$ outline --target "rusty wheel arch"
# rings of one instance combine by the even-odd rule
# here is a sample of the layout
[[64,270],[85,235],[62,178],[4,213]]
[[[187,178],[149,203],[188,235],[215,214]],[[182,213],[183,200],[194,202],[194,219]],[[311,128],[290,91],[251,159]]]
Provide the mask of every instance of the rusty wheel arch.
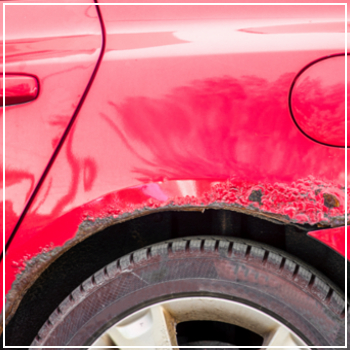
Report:
[[[318,228],[307,225],[293,225],[279,216],[267,215],[246,209],[233,208],[216,204],[212,204],[205,207],[188,206],[168,208],[146,208],[130,214],[121,215],[117,219],[112,217],[92,221],[86,220],[81,224],[75,237],[63,246],[41,254],[28,261],[25,270],[18,276],[6,298],[6,338],[11,342],[14,335],[19,328],[35,307],[35,303],[42,302],[41,294],[48,294],[49,283],[56,279],[57,270],[62,275],[57,278],[62,280],[57,284],[62,285],[72,271],[61,272],[63,265],[69,266],[70,259],[77,259],[76,266],[90,258],[96,260],[99,253],[92,253],[92,249],[99,243],[98,251],[103,245],[110,249],[104,260],[94,262],[81,277],[85,279],[111,261],[134,250],[171,238],[184,236],[205,235],[212,234],[238,236],[274,245],[288,252],[286,248],[286,237],[296,237],[291,253],[302,258],[305,253],[295,251],[297,246],[301,247],[307,241],[306,252],[313,245],[312,251],[317,254],[322,254],[332,261],[332,266],[339,266],[339,261],[344,263],[342,258],[322,244],[306,236],[306,232]],[[334,274],[318,266],[314,266],[330,278]],[[48,306],[43,306],[48,315],[39,315],[45,320],[51,313]],[[60,302],[67,295],[56,295]],[[124,248],[119,251],[112,252],[114,248],[118,250],[117,245]],[[34,320],[40,326],[40,319]],[[72,286],[68,293],[76,287]],[[49,300],[55,300],[49,295]],[[28,345],[19,343],[14,345]],[[343,283],[335,281],[338,285]],[[80,282],[76,281],[78,287]]]

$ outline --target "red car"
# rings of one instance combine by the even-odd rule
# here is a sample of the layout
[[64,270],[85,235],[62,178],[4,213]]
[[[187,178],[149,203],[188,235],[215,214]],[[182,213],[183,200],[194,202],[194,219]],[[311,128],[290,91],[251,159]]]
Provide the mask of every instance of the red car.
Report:
[[6,252],[1,263],[5,265],[5,329],[3,338],[7,346],[131,346],[241,346],[344,347],[347,329],[345,228],[346,208],[346,170],[345,106],[346,66],[345,5],[117,5],[106,1],[78,0],[74,6],[67,1],[54,5],[12,1],[3,3],[4,75],[3,105],[4,139],[4,224]]

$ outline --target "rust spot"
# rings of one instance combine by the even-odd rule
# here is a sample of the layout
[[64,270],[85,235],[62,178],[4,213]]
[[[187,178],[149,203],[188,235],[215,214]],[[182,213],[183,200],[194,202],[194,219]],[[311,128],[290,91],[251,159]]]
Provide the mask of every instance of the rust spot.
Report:
[[257,202],[261,205],[262,204],[261,200],[262,196],[262,192],[260,188],[259,190],[252,190],[251,194],[250,194],[248,199],[253,202]]
[[[338,185],[335,185],[310,177],[287,184],[283,183],[249,183],[233,179],[213,183],[209,189],[198,197],[190,196],[179,196],[168,198],[165,202],[151,197],[139,203],[128,203],[120,202],[118,198],[114,202],[109,199],[108,203],[101,212],[97,213],[93,210],[86,209],[84,216],[75,237],[68,241],[62,246],[57,247],[51,246],[43,248],[36,257],[29,257],[15,263],[19,270],[11,289],[6,297],[6,324],[10,321],[23,297],[27,291],[48,266],[69,249],[92,235],[108,227],[122,222],[153,213],[165,211],[203,211],[209,209],[223,209],[239,212],[271,221],[288,224],[303,224],[316,225],[320,227],[335,227],[344,225],[344,203],[345,188]],[[347,192],[348,199],[350,202],[350,190],[348,187]],[[252,205],[252,201],[259,203],[259,207]]]
[[323,196],[324,200],[324,204],[327,208],[331,209],[334,208],[338,208],[340,205],[340,203],[337,197],[333,195],[328,193],[324,193]]

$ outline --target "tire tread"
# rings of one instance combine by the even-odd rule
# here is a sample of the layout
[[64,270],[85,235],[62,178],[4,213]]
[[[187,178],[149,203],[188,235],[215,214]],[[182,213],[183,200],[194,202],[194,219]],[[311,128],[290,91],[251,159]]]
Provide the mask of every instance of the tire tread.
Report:
[[283,252],[279,252],[274,248],[267,247],[257,243],[252,242],[248,245],[245,241],[239,242],[228,238],[208,237],[195,237],[186,239],[176,239],[146,247],[124,256],[109,264],[86,280],[69,295],[55,310],[41,329],[32,344],[37,346],[42,344],[56,326],[73,307],[78,303],[82,301],[88,292],[99,287],[117,276],[126,272],[134,265],[146,263],[150,260],[162,257],[169,258],[170,255],[183,252],[187,252],[195,254],[217,254],[221,257],[232,259],[246,259],[254,263],[262,266],[281,275],[287,280],[291,281],[303,290],[312,295],[325,305],[334,313],[339,317],[343,318],[345,314],[345,307],[344,298],[321,277],[317,276],[316,272],[303,266],[297,261]]

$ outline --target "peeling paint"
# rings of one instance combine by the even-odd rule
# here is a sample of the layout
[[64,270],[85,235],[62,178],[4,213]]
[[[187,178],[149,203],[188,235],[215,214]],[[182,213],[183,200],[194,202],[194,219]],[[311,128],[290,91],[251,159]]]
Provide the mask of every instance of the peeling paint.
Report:
[[39,253],[35,256],[31,256],[28,254],[24,255],[23,258],[18,261],[11,261],[11,265],[16,268],[18,268],[18,273],[21,273],[25,271],[26,267],[29,267],[34,264],[37,263],[36,259],[40,258],[40,257],[45,255],[45,253],[49,253],[52,254],[55,250],[54,244],[52,242],[51,244],[44,247],[39,247]]
[[334,208],[338,208],[340,205],[339,201],[337,197],[331,194],[327,193],[323,193],[324,203],[325,206],[330,209]]
[[252,190],[250,195],[249,195],[248,199],[253,202],[258,202],[260,206],[261,205],[262,205],[261,199],[263,194],[261,190],[261,189],[257,190]]
[[[207,209],[222,209],[240,212],[276,222],[276,221],[287,224],[303,224],[316,225],[320,227],[335,227],[344,225],[344,208],[345,188],[318,180],[310,176],[290,184],[278,183],[263,183],[253,184],[233,179],[208,183],[208,190],[198,191],[193,195],[171,195],[167,189],[167,182],[152,184],[145,190],[146,184],[132,189],[144,195],[136,201],[134,195],[134,202],[128,201],[117,195],[105,203],[99,199],[93,202],[84,211],[80,226],[74,238],[68,241],[62,247],[47,246],[40,249],[40,253],[33,257],[24,256],[22,260],[17,262],[12,262],[13,266],[18,267],[18,273],[10,291],[6,297],[6,324],[11,319],[17,308],[22,297],[35,281],[48,266],[66,251],[93,234],[115,224],[160,211],[203,211]],[[346,193],[350,200],[350,189]],[[151,197],[155,189],[156,195]],[[99,202],[99,209],[95,208]],[[148,197],[144,197],[146,192]]]
[[272,217],[277,220],[287,223],[304,224],[335,227],[344,225],[344,202],[345,192],[344,187],[326,183],[311,176],[288,184],[280,183],[263,183],[253,184],[233,179],[226,181],[212,183],[210,190],[197,195],[173,196],[166,196],[167,200],[161,200],[154,198],[149,198],[139,203],[122,203],[117,199],[98,217],[93,211],[86,210],[82,231],[89,230],[89,226],[98,226],[102,220],[112,221],[122,219],[126,216],[149,209],[169,209],[174,210],[183,208],[206,208],[234,210],[248,212],[265,218]]

